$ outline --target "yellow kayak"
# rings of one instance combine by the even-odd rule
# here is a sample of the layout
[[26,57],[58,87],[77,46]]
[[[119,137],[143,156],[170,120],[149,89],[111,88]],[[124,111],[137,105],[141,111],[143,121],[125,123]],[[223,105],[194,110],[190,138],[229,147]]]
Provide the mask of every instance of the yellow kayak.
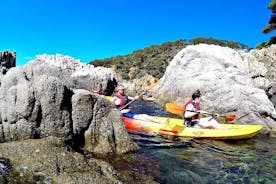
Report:
[[105,96],[106,99],[110,101],[112,98],[112,96]]
[[250,138],[257,134],[261,130],[263,126],[261,125],[249,125],[227,124],[221,124],[224,129],[207,129],[188,127],[183,126],[183,120],[181,119],[168,118],[156,117],[155,118],[162,121],[167,120],[167,122],[165,123],[154,122],[139,120],[123,117],[123,120],[128,131],[133,132],[139,131],[137,132],[155,133],[160,135],[164,135],[184,137],[198,138],[217,139],[245,139]]

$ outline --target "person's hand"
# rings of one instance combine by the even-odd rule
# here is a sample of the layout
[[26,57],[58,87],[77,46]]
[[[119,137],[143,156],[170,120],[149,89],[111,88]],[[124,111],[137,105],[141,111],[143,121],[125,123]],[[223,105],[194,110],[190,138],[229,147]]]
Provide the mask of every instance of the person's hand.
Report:
[[139,96],[135,96],[134,99],[135,100],[139,99]]
[[201,110],[200,110],[196,112],[199,112],[197,113],[204,114],[208,114],[208,112]]
[[216,113],[212,116],[217,117],[221,116],[220,115]]

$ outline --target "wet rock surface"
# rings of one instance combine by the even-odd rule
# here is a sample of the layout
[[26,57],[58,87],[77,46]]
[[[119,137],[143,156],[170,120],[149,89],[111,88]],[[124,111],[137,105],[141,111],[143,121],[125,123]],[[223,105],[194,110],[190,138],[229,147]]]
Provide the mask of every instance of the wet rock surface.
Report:
[[[0,144],[0,158],[9,158],[9,160],[0,159],[0,178],[4,181],[9,181],[9,183],[34,183],[38,182],[61,183],[124,183],[142,181],[145,183],[155,183],[154,178],[147,173],[147,171],[153,168],[147,166],[150,160],[140,160],[130,155],[97,158],[90,153],[84,154],[76,152],[61,139],[56,137],[46,137],[48,138],[36,139],[32,139],[21,141],[16,141]],[[9,172],[9,177],[4,174]],[[12,163],[13,167],[7,166]],[[158,173],[157,167],[154,171]],[[136,166],[138,162],[141,166]],[[128,166],[123,168],[122,165]]]

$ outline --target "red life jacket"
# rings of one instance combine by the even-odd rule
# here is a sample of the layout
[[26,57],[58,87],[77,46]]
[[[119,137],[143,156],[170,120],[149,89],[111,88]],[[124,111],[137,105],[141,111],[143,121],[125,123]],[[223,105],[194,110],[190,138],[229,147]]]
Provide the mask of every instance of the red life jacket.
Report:
[[[196,104],[192,99],[188,101],[187,101],[184,107],[184,109],[187,109],[187,106],[190,104],[194,105],[193,106],[196,110],[197,111],[201,110],[200,109],[200,108],[199,104]],[[185,118],[185,120],[190,121],[196,119],[198,119],[198,114],[196,114],[190,118]]]
[[[123,108],[125,105],[126,104],[129,102],[128,97],[124,95],[124,96],[119,94],[115,95],[120,99],[120,105],[115,106],[118,108]],[[127,108],[126,106],[125,108]]]

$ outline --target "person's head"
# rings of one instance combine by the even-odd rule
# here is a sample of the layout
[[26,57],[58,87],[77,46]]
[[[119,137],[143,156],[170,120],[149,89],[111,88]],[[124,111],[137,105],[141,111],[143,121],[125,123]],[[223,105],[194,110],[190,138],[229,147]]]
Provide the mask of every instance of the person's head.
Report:
[[102,88],[102,84],[100,82],[99,87]]
[[197,102],[201,101],[200,100],[201,94],[199,90],[196,90],[192,95],[192,100],[196,101]]
[[125,89],[123,85],[118,85],[117,88],[118,93],[123,94],[124,94],[124,91]]

